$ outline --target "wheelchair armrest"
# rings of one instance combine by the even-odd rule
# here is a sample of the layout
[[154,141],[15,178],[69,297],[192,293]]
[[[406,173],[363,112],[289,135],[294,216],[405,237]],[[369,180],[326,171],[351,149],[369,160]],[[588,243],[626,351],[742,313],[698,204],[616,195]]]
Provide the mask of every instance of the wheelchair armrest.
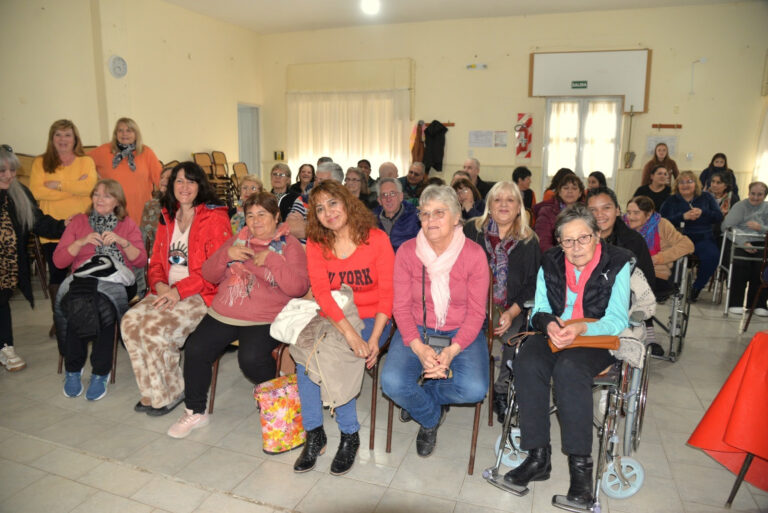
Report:
[[525,309],[531,309],[534,307],[535,303],[534,299],[529,299],[524,302],[523,307]]

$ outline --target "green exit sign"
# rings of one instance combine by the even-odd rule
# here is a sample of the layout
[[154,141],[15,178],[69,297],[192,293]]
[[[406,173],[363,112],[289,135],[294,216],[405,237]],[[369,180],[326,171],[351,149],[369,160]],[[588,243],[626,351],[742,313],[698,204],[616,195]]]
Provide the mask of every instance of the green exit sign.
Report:
[[585,79],[584,81],[571,81],[571,89],[587,89],[588,85],[588,83]]

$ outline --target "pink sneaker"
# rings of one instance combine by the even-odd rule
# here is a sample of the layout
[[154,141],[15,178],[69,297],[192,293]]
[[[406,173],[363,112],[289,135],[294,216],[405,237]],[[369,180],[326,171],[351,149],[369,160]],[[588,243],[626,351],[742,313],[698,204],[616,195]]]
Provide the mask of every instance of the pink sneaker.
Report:
[[185,411],[183,415],[176,423],[171,426],[167,432],[169,436],[177,439],[184,438],[189,435],[192,430],[206,426],[209,424],[209,418],[207,413],[200,414],[196,414],[191,410],[185,408]]

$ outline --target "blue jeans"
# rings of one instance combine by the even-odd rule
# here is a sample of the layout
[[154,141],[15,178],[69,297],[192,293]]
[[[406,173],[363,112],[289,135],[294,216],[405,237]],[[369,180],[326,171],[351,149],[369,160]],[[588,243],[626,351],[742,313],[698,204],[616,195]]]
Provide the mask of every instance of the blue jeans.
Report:
[[[407,411],[422,427],[429,428],[438,425],[442,405],[451,404],[471,404],[483,400],[488,390],[489,370],[489,358],[485,333],[481,330],[475,340],[455,357],[451,363],[453,377],[446,379],[427,379],[421,387],[417,383],[423,371],[422,363],[409,346],[405,346],[399,330],[393,337],[382,373],[381,379],[383,393]],[[449,331],[439,331],[427,329],[428,334],[454,336],[457,330]]]
[[[323,409],[320,386],[311,381],[307,375],[304,366],[297,364],[297,378],[303,425],[305,432],[323,426]],[[336,420],[341,432],[347,434],[352,434],[358,432],[360,428],[356,412],[356,399],[352,398],[349,402],[334,409]],[[364,326],[361,333],[361,338],[366,341],[371,335],[376,318],[363,318]],[[385,341],[389,333],[390,322],[388,322],[380,338],[380,345]]]

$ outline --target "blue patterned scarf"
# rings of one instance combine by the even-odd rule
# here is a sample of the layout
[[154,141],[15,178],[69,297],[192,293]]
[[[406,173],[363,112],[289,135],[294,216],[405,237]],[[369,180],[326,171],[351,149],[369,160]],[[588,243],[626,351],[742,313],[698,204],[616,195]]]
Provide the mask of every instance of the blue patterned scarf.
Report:
[[489,218],[489,222],[484,235],[485,247],[489,255],[490,265],[493,276],[493,300],[494,304],[506,308],[506,302],[508,267],[508,256],[516,245],[518,241],[510,237],[504,240],[500,240],[498,226],[494,220]]

